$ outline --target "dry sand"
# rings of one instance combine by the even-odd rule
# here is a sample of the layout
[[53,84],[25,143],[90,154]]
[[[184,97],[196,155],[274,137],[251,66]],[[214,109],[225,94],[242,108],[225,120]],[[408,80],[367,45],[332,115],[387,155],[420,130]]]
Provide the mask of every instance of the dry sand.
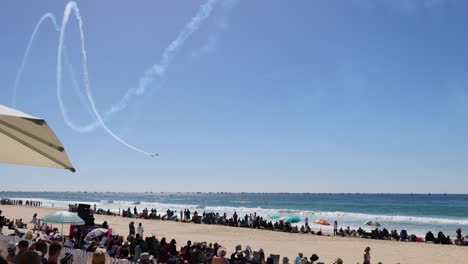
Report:
[[[468,263],[468,247],[450,246],[419,243],[373,240],[367,239],[335,237],[285,233],[261,230],[238,228],[210,225],[182,223],[167,221],[135,219],[135,224],[142,223],[145,230],[144,235],[149,236],[154,235],[159,238],[176,239],[179,247],[183,246],[188,239],[197,242],[217,242],[224,246],[231,252],[237,244],[250,245],[253,250],[264,249],[266,254],[274,253],[289,257],[291,263],[299,251],[309,258],[314,252],[320,257],[320,261],[331,264],[337,257],[341,257],[345,263],[362,263],[363,251],[367,245],[371,247],[372,262],[412,264],[423,263],[445,263],[449,264]],[[17,206],[0,206],[4,215],[11,219],[17,219],[22,218],[24,222],[30,222],[33,213],[38,213],[38,218],[58,209]],[[128,224],[132,219],[112,216],[95,215],[96,223],[107,221],[115,234],[127,236],[128,232]],[[3,233],[9,232],[5,227]]]

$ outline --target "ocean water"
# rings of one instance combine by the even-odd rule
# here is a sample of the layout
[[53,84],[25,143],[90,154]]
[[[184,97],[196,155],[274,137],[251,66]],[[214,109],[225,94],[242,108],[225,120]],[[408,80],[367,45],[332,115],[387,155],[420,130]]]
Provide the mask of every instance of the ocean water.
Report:
[[[271,214],[277,214],[284,216],[296,215],[302,218],[308,217],[310,222],[319,219],[326,219],[331,223],[336,220],[340,227],[362,228],[370,230],[362,224],[369,220],[376,220],[388,229],[406,229],[410,234],[423,235],[428,231],[436,232],[441,231],[454,237],[456,228],[462,228],[464,235],[468,230],[468,195],[442,194],[301,194],[233,193],[100,193],[78,192],[0,192],[0,197],[16,199],[31,199],[42,201],[44,206],[53,206],[57,208],[68,208],[68,204],[83,203],[96,204],[97,208],[109,209],[117,213],[119,209],[132,208],[136,206],[139,211],[145,208],[153,208],[162,213],[169,209],[178,211],[185,209],[201,212],[205,211],[232,214],[236,211],[240,216],[254,212],[265,217]],[[312,229],[322,229],[327,232],[330,227],[312,226]]]

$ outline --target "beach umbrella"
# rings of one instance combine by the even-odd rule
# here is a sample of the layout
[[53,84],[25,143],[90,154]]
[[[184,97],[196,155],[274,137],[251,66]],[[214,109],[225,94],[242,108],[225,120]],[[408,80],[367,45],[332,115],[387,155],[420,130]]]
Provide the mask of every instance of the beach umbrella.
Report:
[[97,228],[95,229],[94,229],[87,234],[84,240],[87,242],[89,242],[95,238],[96,238],[102,235],[107,233],[108,231],[108,229],[102,228]]
[[49,127],[44,119],[38,118],[8,107],[0,105],[0,162],[16,164],[57,168],[65,168],[75,173],[75,170],[70,162],[62,144],[54,133]]
[[41,220],[47,223],[51,223],[60,224],[62,225],[62,230],[61,234],[63,235],[63,225],[66,224],[84,225],[85,221],[78,216],[77,214],[66,211],[59,211],[51,213],[50,213],[43,217]]
[[372,220],[370,221],[368,221],[363,224],[369,226],[374,227],[378,227],[382,225],[376,221]]
[[288,216],[284,221],[284,222],[289,223],[297,223],[301,221],[301,218],[297,216]]
[[281,218],[281,216],[277,214],[273,214],[268,217],[271,219],[272,219],[276,220]]
[[315,224],[329,226],[330,224],[327,220],[321,219],[316,220],[314,222]]

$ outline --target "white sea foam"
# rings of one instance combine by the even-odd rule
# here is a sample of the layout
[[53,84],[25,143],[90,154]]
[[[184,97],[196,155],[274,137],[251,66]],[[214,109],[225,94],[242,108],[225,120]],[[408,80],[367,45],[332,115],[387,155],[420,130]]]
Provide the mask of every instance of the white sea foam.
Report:
[[[190,209],[192,212],[198,210],[198,211],[226,213],[231,216],[235,211],[240,217],[255,212],[259,215],[265,217],[272,214],[278,214],[283,217],[291,215],[297,215],[303,218],[308,217],[311,221],[318,219],[336,220],[342,223],[350,223],[350,226],[358,226],[369,220],[376,220],[387,225],[404,227],[410,225],[432,226],[433,225],[441,226],[454,225],[468,226],[468,217],[464,218],[449,218],[421,216],[395,215],[370,214],[347,212],[307,211],[284,209],[275,209],[242,207],[220,206],[211,206],[196,204],[169,204],[156,202],[152,202],[116,200],[101,200],[100,202],[70,201],[62,201],[46,199],[31,199],[43,202],[43,206],[51,207],[53,202],[55,208],[67,209],[69,204],[87,203],[92,205],[96,204],[97,208],[107,209],[116,212],[120,209],[127,209],[129,206],[132,210],[136,206],[139,211],[146,208],[151,209],[156,209],[160,212],[164,212],[168,209],[178,211],[186,209]],[[11,199],[32,200],[29,198],[13,198]]]

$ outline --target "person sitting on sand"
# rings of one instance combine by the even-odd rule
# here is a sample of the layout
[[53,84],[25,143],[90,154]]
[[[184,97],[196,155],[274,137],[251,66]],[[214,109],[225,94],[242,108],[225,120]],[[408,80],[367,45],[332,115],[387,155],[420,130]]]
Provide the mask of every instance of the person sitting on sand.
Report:
[[106,254],[105,250],[101,249],[98,249],[89,257],[88,262],[90,264],[105,264],[110,263],[110,259]]
[[370,247],[366,247],[365,252],[364,250],[365,254],[363,256],[364,259],[363,264],[370,264],[371,262],[370,263],[371,259],[370,252]]
[[312,264],[318,260],[319,260],[319,256],[315,254],[313,254],[310,258],[310,263]]
[[274,264],[274,261],[272,257],[268,257],[266,263],[267,264]]
[[425,241],[428,242],[434,242],[435,239],[434,234],[430,231],[426,234],[425,239]]
[[17,224],[16,224],[18,228],[26,228],[26,226],[23,222],[22,218],[20,218],[17,222]]
[[46,264],[56,264],[60,263],[58,257],[59,259],[60,253],[61,255],[62,246],[60,243],[56,242],[52,242],[49,247],[49,255]]
[[221,247],[220,249],[219,247],[217,254],[219,256],[214,256],[212,261],[211,264],[229,264],[229,260],[225,257],[227,253],[226,249]]
[[298,253],[298,257],[297,255],[294,261],[294,264],[301,264],[301,260],[303,257],[303,253]]
[[117,249],[116,252],[116,257],[120,259],[128,259],[129,254],[130,250],[130,243],[127,241],[125,241],[122,246]]
[[231,256],[230,263],[233,264],[246,264],[247,262],[247,261],[242,250],[242,249],[241,245],[237,245],[235,249],[235,251]]
[[343,260],[341,258],[337,258],[334,263],[335,264],[343,264]]
[[44,240],[41,240],[39,241],[31,246],[31,247],[35,248],[35,251],[37,251],[41,253],[40,256],[42,264],[47,262],[47,259],[45,257],[48,251],[48,246]]
[[8,243],[7,248],[7,254],[6,259],[8,262],[9,263],[14,263],[16,255],[16,248],[17,250],[16,243],[12,241]]
[[41,264],[41,260],[39,255],[37,252],[31,251],[27,251],[17,258],[17,260],[13,263],[20,264]]
[[29,242],[25,240],[21,240],[18,244],[18,252],[17,256],[18,256],[27,251],[28,251],[29,247]]
[[287,257],[283,257],[282,264],[289,264],[289,258]]

